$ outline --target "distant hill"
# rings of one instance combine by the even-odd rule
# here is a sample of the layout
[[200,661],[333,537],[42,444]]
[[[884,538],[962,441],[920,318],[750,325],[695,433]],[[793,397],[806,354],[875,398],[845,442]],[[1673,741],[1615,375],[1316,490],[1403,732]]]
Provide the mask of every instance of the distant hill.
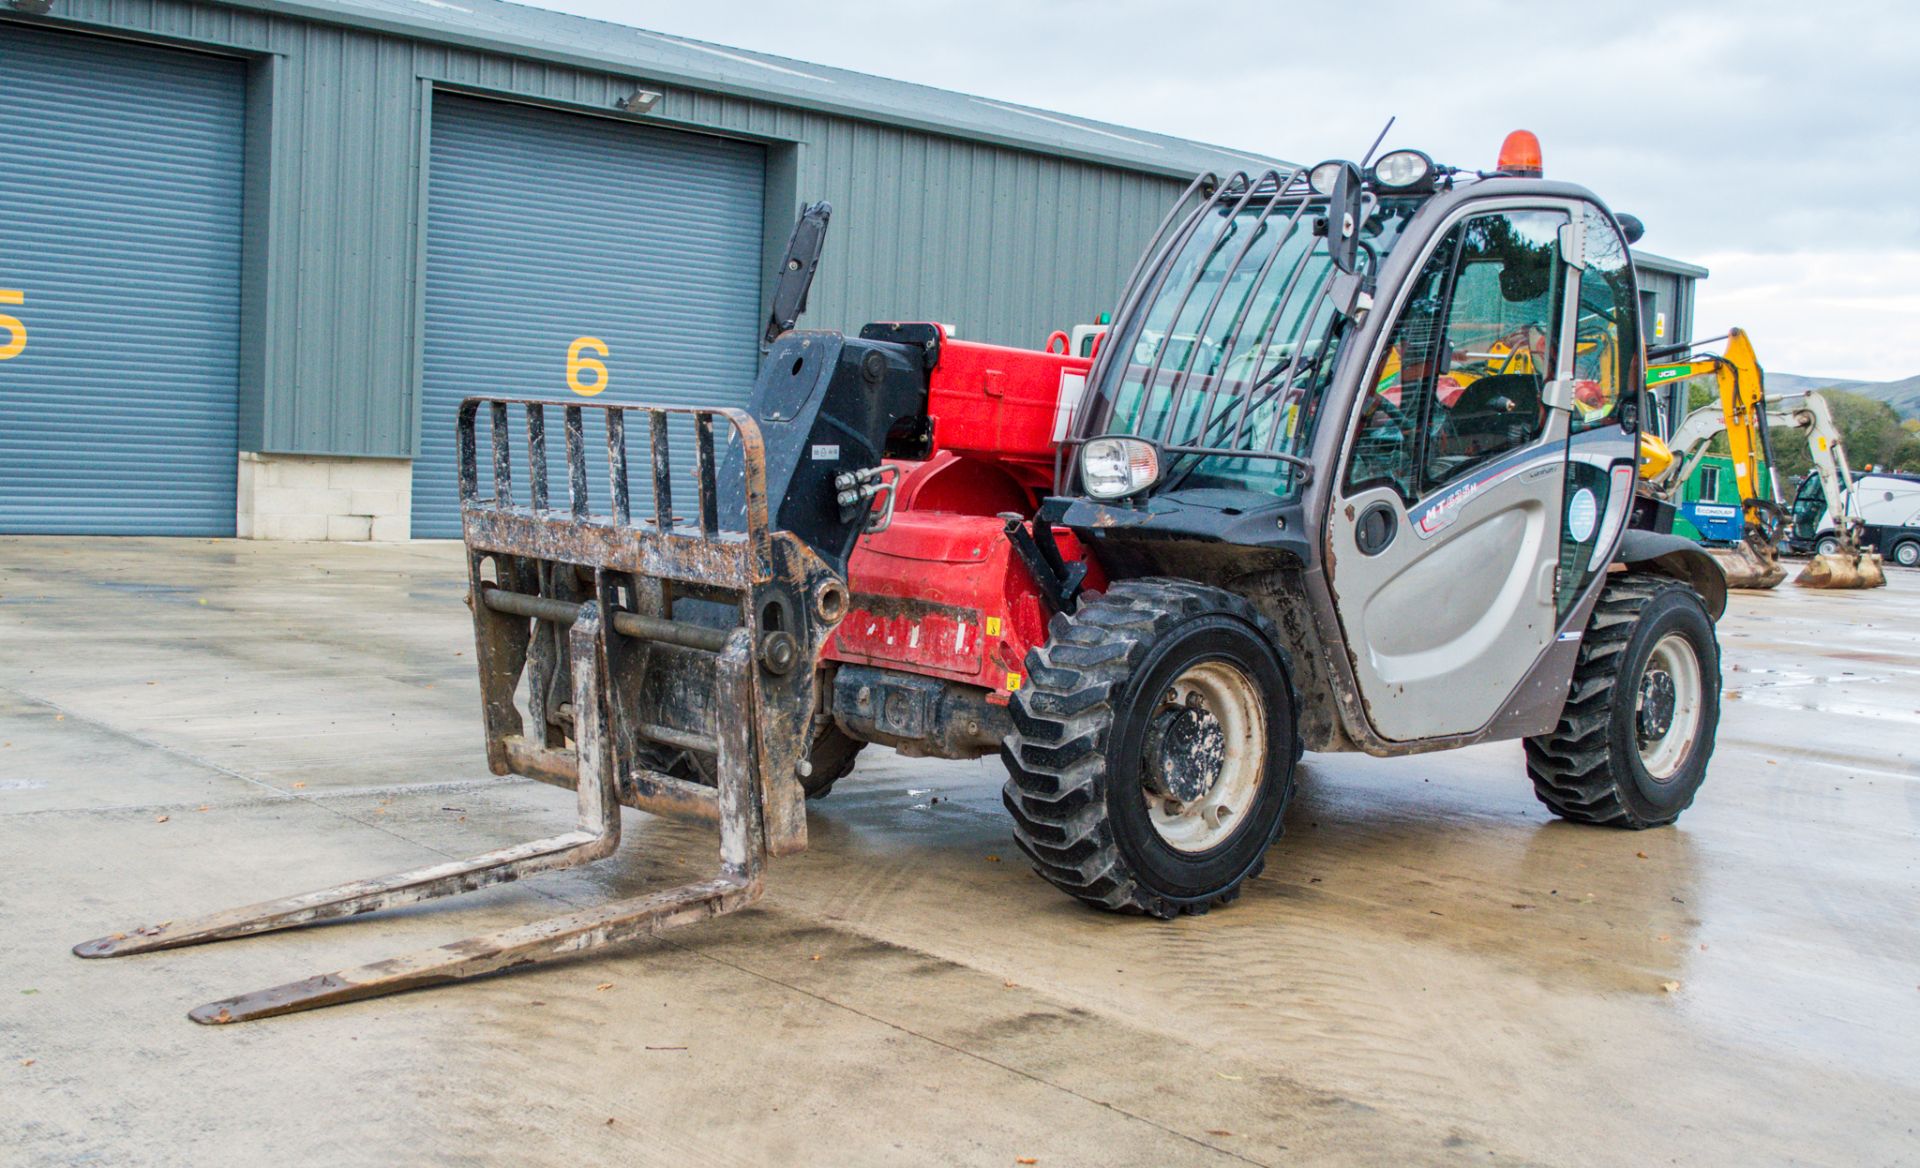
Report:
[[1766,376],[1767,389],[1774,394],[1802,392],[1823,389],[1839,389],[1888,402],[1902,418],[1920,417],[1920,375],[1894,381],[1872,382],[1768,372]]

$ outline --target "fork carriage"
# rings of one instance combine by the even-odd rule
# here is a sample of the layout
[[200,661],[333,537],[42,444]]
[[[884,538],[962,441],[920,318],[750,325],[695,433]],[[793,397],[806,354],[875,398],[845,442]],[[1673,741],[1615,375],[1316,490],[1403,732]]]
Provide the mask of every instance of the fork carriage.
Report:
[[[210,1003],[189,1013],[202,1023],[237,1022],[457,980],[649,934],[737,910],[759,899],[765,860],[806,846],[803,776],[816,706],[816,662],[825,638],[847,609],[847,585],[804,542],[769,527],[763,443],[754,419],[738,410],[469,398],[459,411],[458,438],[463,527],[490,769],[575,790],[579,815],[573,831],[459,860],[214,914],[112,934],[74,947],[80,957],[114,956],[209,942],[391,908],[604,859],[620,844],[620,807],[712,823],[718,828],[718,871],[708,879],[425,951]],[[650,465],[651,515],[635,518],[627,452],[628,418],[642,418]],[[695,513],[674,514],[672,422],[691,423]],[[566,503],[556,508],[549,488],[546,416],[551,407],[563,411]],[[589,495],[588,417],[605,440],[608,493],[599,510]],[[515,498],[512,434],[518,412],[526,453],[525,502]],[[490,466],[482,474],[476,430],[483,409],[490,426]],[[717,460],[716,421],[727,426],[724,467]]]

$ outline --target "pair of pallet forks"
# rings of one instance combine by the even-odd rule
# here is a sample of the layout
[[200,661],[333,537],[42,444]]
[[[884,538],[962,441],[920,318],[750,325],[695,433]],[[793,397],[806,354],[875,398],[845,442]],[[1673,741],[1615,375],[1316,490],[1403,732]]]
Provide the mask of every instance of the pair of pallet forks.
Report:
[[[766,857],[804,848],[804,809],[790,758],[803,757],[808,718],[779,715],[811,706],[811,670],[792,669],[815,637],[761,627],[760,613],[782,611],[811,587],[832,616],[831,576],[797,540],[767,528],[763,456],[755,423],[741,411],[564,404],[568,504],[549,507],[543,403],[469,398],[460,415],[462,509],[491,769],[575,789],[579,815],[575,830],[472,857],[238,908],[193,920],[135,928],[76,945],[80,958],[115,957],[236,938],[412,904],[603,859],[620,844],[620,806],[718,824],[720,870],[708,879],[399,957],[207,1003],[188,1015],[204,1025],[251,1020],[455,981],[648,935],[738,910],[759,899]],[[629,515],[625,441],[631,415],[644,415],[654,471],[652,520]],[[681,521],[672,512],[669,419],[694,429],[697,515]],[[605,427],[610,491],[602,516],[588,507],[585,411]],[[731,627],[673,619],[675,594],[692,595],[723,611],[731,598],[740,617]],[[530,474],[525,503],[513,495],[509,415],[523,410]],[[482,405],[492,420],[492,495],[479,491],[474,428]],[[727,469],[740,481],[729,499],[716,487],[715,421],[732,427]],[[663,758],[705,760],[696,773],[683,766],[655,769]],[[763,763],[785,767],[763,786]],[[723,510],[738,522],[724,530]]]

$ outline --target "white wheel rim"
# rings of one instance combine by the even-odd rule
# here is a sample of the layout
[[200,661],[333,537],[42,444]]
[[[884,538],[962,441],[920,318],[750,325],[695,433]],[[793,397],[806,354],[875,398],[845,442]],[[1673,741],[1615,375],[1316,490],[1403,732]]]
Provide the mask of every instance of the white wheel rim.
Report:
[[1910,567],[1920,564],[1920,545],[1905,543],[1895,550],[1895,561],[1903,566]]
[[1142,785],[1149,820],[1162,841],[1179,853],[1200,853],[1214,848],[1231,836],[1250,812],[1264,779],[1268,744],[1265,708],[1258,686],[1241,670],[1223,660],[1196,664],[1178,676],[1150,717],[1177,705],[1202,709],[1218,722],[1224,741],[1217,775],[1207,792],[1187,803],[1172,799]]
[[[1691,642],[1678,632],[1669,632],[1658,641],[1648,659],[1636,692],[1636,730],[1642,764],[1651,777],[1660,782],[1671,779],[1689,755],[1699,732],[1704,703],[1701,666]],[[1648,735],[1641,721],[1648,699],[1649,682],[1658,674],[1664,674],[1672,683],[1674,704],[1673,712],[1663,731]]]

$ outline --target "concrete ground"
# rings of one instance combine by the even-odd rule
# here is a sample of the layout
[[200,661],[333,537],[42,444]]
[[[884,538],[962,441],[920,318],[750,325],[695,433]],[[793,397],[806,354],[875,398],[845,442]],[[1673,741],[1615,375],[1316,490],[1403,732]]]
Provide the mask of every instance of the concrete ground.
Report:
[[812,850],[774,865],[761,907],[661,939],[480,981],[251,1024],[202,1029],[184,1017],[199,1002],[530,920],[687,876],[708,857],[700,833],[628,812],[624,851],[602,865],[344,924],[122,960],[80,962],[67,947],[102,932],[481,851],[566,828],[567,794],[485,770],[457,547],[9,539],[0,552],[0,1164],[911,1164],[1907,1164],[1920,1151],[1920,574],[1897,571],[1883,593],[1739,595],[1722,627],[1728,703],[1708,786],[1676,829],[1630,833],[1563,826],[1534,802],[1512,743],[1399,761],[1309,755],[1300,796],[1265,873],[1231,909],[1167,924],[1095,914],[1052,892],[1016,860],[999,800],[1000,764],[909,761],[876,749],[814,814]]

